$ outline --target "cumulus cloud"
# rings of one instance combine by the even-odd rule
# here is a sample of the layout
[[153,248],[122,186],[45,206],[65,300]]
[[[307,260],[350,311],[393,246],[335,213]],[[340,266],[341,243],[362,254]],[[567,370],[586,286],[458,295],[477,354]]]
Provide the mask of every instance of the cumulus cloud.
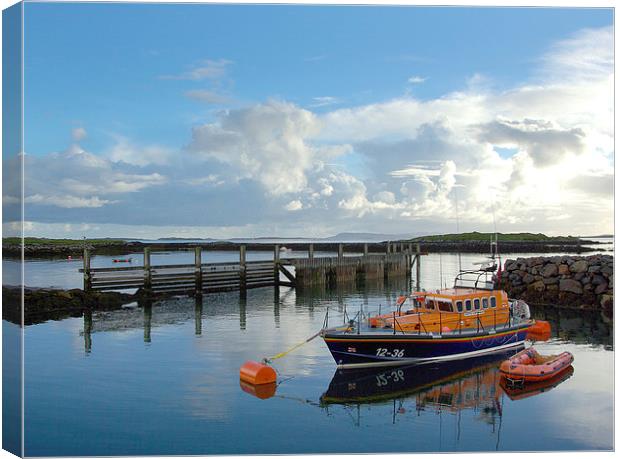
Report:
[[526,120],[500,121],[494,121],[480,126],[480,140],[497,146],[515,148],[526,151],[534,161],[536,165],[544,166],[561,161],[569,154],[581,154],[585,148],[584,140],[585,132],[580,128],[571,128],[567,129],[555,128],[550,121],[524,119]]
[[330,146],[314,144],[312,140],[320,130],[321,126],[319,120],[313,113],[289,103],[272,100],[266,103],[243,109],[227,111],[220,114],[217,122],[195,127],[192,131],[192,142],[187,146],[188,151],[204,158],[214,159],[218,161],[235,167],[241,177],[255,180],[262,184],[267,192],[274,195],[300,192],[308,185],[307,173],[319,162],[345,153],[349,148],[345,145]]
[[116,140],[115,144],[106,152],[106,156],[113,162],[123,162],[129,164],[140,166],[146,166],[151,164],[158,165],[164,165],[168,163],[172,155],[172,151],[168,148],[157,145],[149,145],[143,146],[134,144],[126,138],[122,136],[115,136]]
[[299,200],[293,200],[286,204],[284,207],[287,211],[297,211],[302,209],[303,205],[301,201]]
[[[24,203],[39,206],[50,206],[69,209],[80,208],[99,208],[119,202],[118,196],[128,193],[133,193],[166,183],[166,177],[156,172],[144,174],[135,172],[106,158],[85,151],[75,142],[66,151],[42,156],[24,155]],[[17,203],[19,194],[19,181],[17,176],[5,182],[4,202],[10,204]],[[111,194],[117,198],[110,199]]]

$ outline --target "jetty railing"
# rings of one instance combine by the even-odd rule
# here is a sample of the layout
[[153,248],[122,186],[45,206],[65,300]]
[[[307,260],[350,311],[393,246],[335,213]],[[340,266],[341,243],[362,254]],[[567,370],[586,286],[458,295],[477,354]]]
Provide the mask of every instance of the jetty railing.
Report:
[[315,257],[313,245],[309,244],[307,258],[282,258],[279,244],[274,245],[273,260],[246,261],[246,245],[239,246],[239,261],[202,263],[202,247],[194,247],[194,263],[152,265],[151,260],[151,248],[144,249],[142,266],[128,266],[92,268],[90,249],[84,249],[83,268],[84,290],[104,291],[109,290],[142,289],[148,292],[197,294],[235,290],[245,291],[249,289],[268,286],[285,286],[301,288],[318,285],[335,286],[343,283],[371,279],[386,279],[392,276],[411,276],[412,266],[416,265],[416,286],[419,290],[420,258],[421,252],[418,244],[414,254],[412,244],[387,244],[384,254],[368,254],[368,244],[364,245],[362,254],[346,256],[344,244],[339,244],[336,257]]

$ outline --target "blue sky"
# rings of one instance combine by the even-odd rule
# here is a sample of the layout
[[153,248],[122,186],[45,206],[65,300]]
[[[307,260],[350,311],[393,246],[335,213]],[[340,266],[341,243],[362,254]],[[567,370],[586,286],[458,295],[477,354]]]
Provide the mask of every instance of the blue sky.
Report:
[[[408,89],[419,99],[433,98],[464,87],[466,80],[476,74],[489,75],[500,89],[535,77],[531,68],[543,48],[581,28],[610,25],[610,10],[596,9],[367,7],[309,6],[66,4],[26,4],[25,16],[26,126],[37,135],[26,136],[26,151],[37,155],[65,149],[69,130],[77,124],[91,127],[86,145],[96,150],[111,142],[109,133],[118,133],[140,141],[177,146],[187,140],[187,126],[209,119],[211,109],[182,96],[186,91],[215,87],[240,106],[277,97],[320,112],[327,107],[313,107],[318,97],[338,97],[340,107],[367,104],[400,96]],[[179,75],[207,59],[232,61],[226,67],[227,77],[219,82],[160,79],[167,75]],[[407,85],[408,78],[416,75],[426,79],[422,85]]]
[[[75,236],[75,231],[141,232],[164,237],[170,232],[228,235],[302,234],[311,223],[315,237],[339,230],[389,232],[383,227],[388,220],[394,232],[451,229],[450,214],[455,189],[463,185],[463,205],[472,208],[471,229],[488,224],[488,205],[480,188],[481,174],[471,183],[474,172],[501,168],[505,181],[490,194],[508,193],[522,205],[526,198],[510,187],[522,166],[537,168],[524,175],[549,174],[552,155],[563,168],[574,155],[581,162],[585,153],[596,154],[596,168],[571,178],[582,188],[613,170],[613,152],[609,148],[609,105],[587,106],[591,117],[584,117],[583,98],[567,99],[560,94],[593,91],[603,102],[609,87],[612,9],[564,8],[472,8],[222,5],[26,3],[25,8],[25,149],[36,169],[57,170],[58,176],[34,177],[26,218],[32,221],[33,231],[51,228]],[[545,219],[546,211],[557,217],[560,200],[513,217],[508,206],[503,212],[506,231],[528,229],[563,233],[561,226]],[[555,98],[556,113],[533,107],[528,99],[536,89]],[[107,177],[115,191],[96,188],[90,176]],[[57,180],[55,194],[36,185]],[[134,206],[145,205],[150,215],[137,218]],[[593,204],[610,221],[611,208]],[[572,219],[581,209],[559,213]],[[241,203],[234,212],[226,200]],[[182,196],[193,200],[178,208]],[[102,167],[102,174],[83,167]],[[588,196],[578,198],[582,210]],[[534,214],[539,220],[522,218]]]

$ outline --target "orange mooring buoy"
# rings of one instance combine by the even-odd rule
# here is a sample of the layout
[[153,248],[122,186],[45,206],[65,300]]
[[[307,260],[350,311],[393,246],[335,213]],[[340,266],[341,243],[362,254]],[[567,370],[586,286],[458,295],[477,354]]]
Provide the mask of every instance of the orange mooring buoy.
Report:
[[277,379],[276,371],[270,366],[254,361],[246,361],[240,368],[240,380],[253,385],[257,385],[275,383]]

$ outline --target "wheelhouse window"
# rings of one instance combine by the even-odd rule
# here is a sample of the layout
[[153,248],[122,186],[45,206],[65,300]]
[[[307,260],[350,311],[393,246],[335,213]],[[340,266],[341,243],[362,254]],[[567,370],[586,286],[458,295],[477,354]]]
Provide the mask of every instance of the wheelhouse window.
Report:
[[445,312],[453,312],[452,303],[448,301],[439,301],[437,302],[439,310]]
[[482,301],[482,305],[483,309],[487,309],[489,306],[488,298],[483,298]]
[[496,297],[491,297],[490,299],[491,307],[494,308],[496,307]]
[[465,301],[465,305],[466,311],[470,311],[472,310],[472,306],[471,299],[470,301],[469,299]]
[[461,301],[456,301],[456,308],[458,312],[463,312],[463,302]]
[[475,300],[474,298],[474,308],[475,310],[479,310],[480,308],[480,299],[476,298]]
[[435,310],[435,301],[432,299],[427,298],[426,301],[426,309],[431,310]]

